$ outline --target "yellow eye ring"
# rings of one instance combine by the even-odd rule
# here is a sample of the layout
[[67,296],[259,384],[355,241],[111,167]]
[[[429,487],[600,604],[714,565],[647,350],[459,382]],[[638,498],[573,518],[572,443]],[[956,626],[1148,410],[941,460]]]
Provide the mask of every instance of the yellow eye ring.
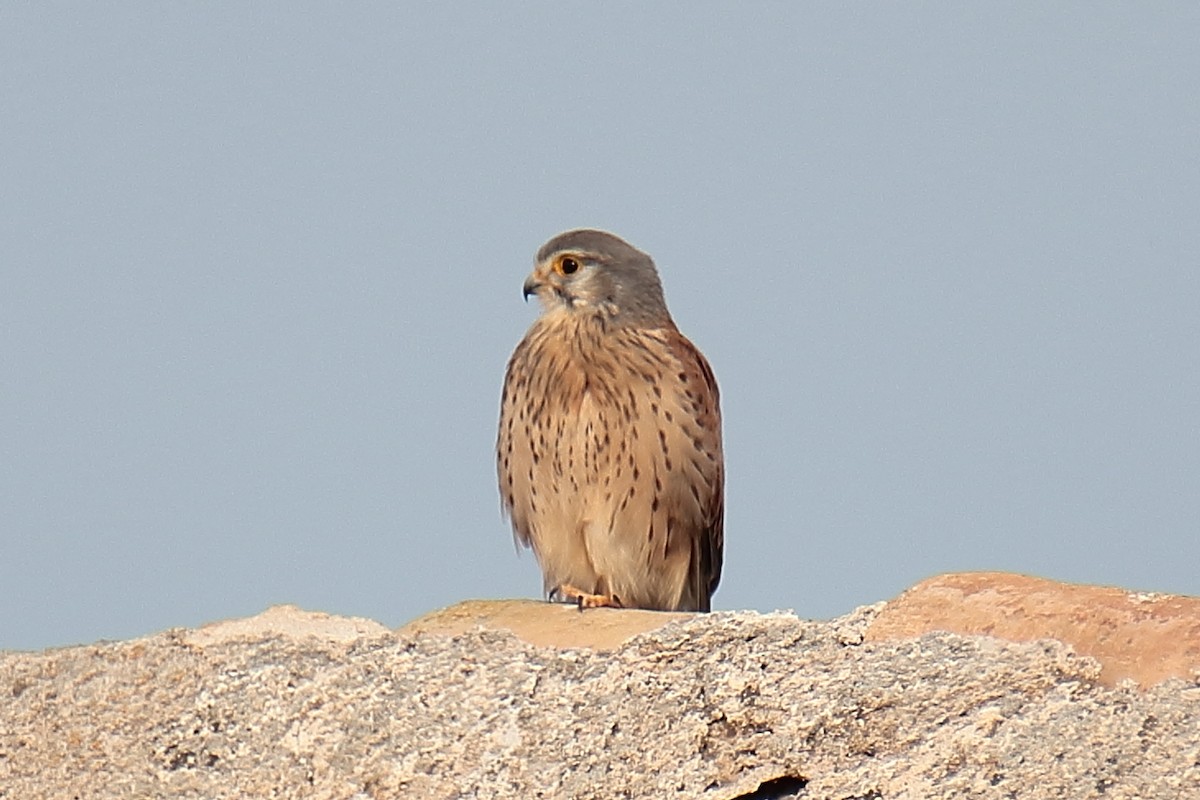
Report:
[[556,265],[557,271],[563,275],[570,275],[578,271],[580,267],[578,260],[570,256],[564,256],[559,259]]

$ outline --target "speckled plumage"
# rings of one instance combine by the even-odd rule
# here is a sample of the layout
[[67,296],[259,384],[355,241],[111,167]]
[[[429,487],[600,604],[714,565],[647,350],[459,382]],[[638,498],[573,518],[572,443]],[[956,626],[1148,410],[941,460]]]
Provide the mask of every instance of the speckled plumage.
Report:
[[534,548],[549,594],[567,587],[630,607],[671,610],[708,610],[722,567],[724,473],[717,383],[704,356],[678,331],[667,310],[657,272],[650,257],[615,236],[601,231],[581,230],[562,233],[542,247],[525,287],[526,294],[537,294],[545,309],[513,353],[506,373],[497,446],[497,465],[502,502],[518,541]]

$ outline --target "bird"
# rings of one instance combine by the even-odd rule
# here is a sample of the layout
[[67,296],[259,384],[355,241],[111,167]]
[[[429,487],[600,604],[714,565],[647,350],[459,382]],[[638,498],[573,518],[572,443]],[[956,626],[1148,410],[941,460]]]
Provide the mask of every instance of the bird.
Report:
[[526,299],[535,294],[543,309],[512,354],[505,370],[496,454],[502,512],[510,519],[516,543],[532,548],[541,570],[547,599],[577,604],[579,609],[604,607],[708,612],[721,575],[724,545],[724,465],[718,385],[708,360],[678,329],[668,310],[659,274],[651,257],[610,232],[580,228],[556,235],[540,248],[522,290]]

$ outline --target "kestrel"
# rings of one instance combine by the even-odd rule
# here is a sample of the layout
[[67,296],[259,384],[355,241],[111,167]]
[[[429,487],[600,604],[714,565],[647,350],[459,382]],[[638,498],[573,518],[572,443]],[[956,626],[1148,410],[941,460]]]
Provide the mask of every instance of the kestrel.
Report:
[[677,328],[666,307],[662,286],[652,258],[613,234],[587,229],[564,232],[542,246],[524,288],[525,297],[536,293],[544,309],[515,350],[506,371],[497,445],[497,466],[503,509],[511,518],[515,539],[534,550],[549,597],[578,603],[580,608],[600,606],[707,612],[720,577],[723,557],[724,470],[717,382],[705,357]]

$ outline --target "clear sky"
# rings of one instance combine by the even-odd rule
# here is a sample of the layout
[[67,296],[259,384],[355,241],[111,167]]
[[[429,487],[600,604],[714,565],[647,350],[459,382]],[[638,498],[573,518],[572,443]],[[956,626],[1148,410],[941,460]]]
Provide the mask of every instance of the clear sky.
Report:
[[397,624],[465,597],[541,596],[533,554],[518,555],[498,508],[493,451],[504,362],[538,310],[520,295],[536,249],[559,230],[586,225],[610,229],[655,256],[677,324],[711,359],[722,388],[727,460],[726,566],[715,608],[792,608],[804,617],[832,617],[946,570],[1008,570],[1073,581],[1200,595],[1200,8],[1199,4],[436,3],[3,4],[0,22],[0,648],[32,648],[130,636],[257,612],[277,602]]

